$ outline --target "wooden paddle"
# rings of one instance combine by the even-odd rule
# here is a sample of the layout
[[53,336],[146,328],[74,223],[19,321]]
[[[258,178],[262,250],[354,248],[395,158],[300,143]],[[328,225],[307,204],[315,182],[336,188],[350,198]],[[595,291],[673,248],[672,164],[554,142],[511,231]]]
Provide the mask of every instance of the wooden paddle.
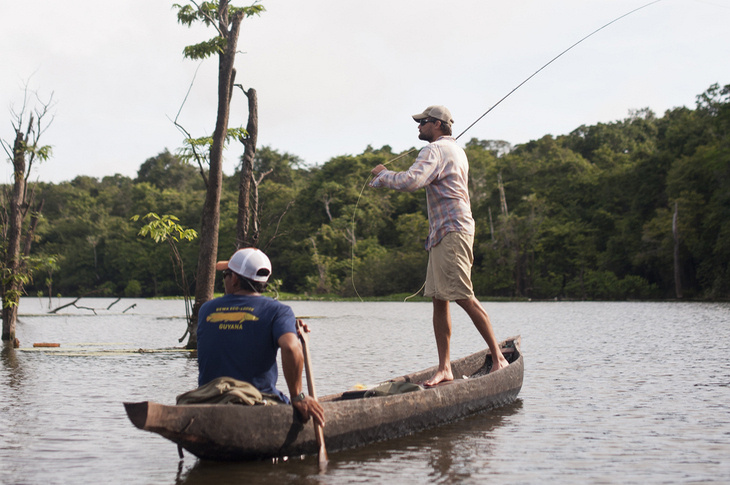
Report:
[[[311,362],[308,341],[309,339],[307,334],[304,330],[301,320],[297,320],[297,326],[300,330],[300,338],[302,342],[306,378],[309,395],[316,400],[316,392],[311,367]],[[315,433],[318,445],[319,445],[318,455],[319,465],[321,469],[327,466],[328,458],[325,443],[323,430],[322,426],[317,423],[313,418]]]

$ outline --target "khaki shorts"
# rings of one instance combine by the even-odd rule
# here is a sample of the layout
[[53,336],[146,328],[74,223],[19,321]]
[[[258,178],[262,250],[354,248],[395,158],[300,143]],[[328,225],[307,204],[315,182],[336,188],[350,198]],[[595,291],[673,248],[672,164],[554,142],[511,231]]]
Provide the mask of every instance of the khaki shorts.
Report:
[[473,235],[454,232],[450,232],[435,246],[430,249],[424,296],[446,301],[452,301],[470,298],[474,296],[471,278],[471,270],[473,262]]

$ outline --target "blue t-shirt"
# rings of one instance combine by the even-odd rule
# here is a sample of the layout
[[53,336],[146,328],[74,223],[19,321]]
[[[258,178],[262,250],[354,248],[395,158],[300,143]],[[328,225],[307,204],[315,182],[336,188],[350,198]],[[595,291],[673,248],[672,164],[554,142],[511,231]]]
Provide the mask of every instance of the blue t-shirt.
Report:
[[226,295],[206,302],[199,310],[197,335],[198,343],[199,387],[216,378],[225,376],[248,382],[262,392],[275,394],[288,403],[287,397],[276,388],[278,369],[276,360],[279,347],[278,339],[287,332],[296,333],[296,321],[292,308],[271,298],[262,296]]

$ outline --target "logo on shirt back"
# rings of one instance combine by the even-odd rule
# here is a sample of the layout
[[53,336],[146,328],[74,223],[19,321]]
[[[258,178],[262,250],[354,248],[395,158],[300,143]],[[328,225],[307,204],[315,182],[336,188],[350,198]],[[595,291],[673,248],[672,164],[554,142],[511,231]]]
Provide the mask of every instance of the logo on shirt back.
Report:
[[258,317],[250,313],[244,312],[216,312],[209,315],[206,319],[207,322],[214,323],[219,323],[218,328],[222,330],[231,329],[242,329],[242,324],[246,321],[258,321]]

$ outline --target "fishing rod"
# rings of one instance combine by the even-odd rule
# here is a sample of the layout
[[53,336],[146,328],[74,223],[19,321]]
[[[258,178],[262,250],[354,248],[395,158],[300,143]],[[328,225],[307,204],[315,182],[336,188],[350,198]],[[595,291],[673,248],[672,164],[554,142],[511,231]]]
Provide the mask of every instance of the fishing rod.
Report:
[[[638,11],[660,2],[664,0],[654,0],[617,17],[586,35],[565,49],[547,62],[517,85],[482,114],[456,137],[457,140],[511,95],[534,77],[562,56],[586,40],[604,29],[626,17]],[[354,290],[358,297],[362,301],[355,285],[354,278],[355,215],[362,195],[372,175],[370,175],[362,188],[353,212],[352,225],[352,236],[353,234],[351,261],[351,279]],[[414,148],[382,164],[386,166],[415,151]],[[411,298],[414,294],[407,298]]]
[[578,45],[592,36],[616,22],[640,10],[664,0],[654,0],[630,11],[614,19],[585,36],[558,54],[537,70],[516,86],[480,116],[457,136],[454,139],[458,139],[482,119],[490,112],[531,79],[558,59]]

